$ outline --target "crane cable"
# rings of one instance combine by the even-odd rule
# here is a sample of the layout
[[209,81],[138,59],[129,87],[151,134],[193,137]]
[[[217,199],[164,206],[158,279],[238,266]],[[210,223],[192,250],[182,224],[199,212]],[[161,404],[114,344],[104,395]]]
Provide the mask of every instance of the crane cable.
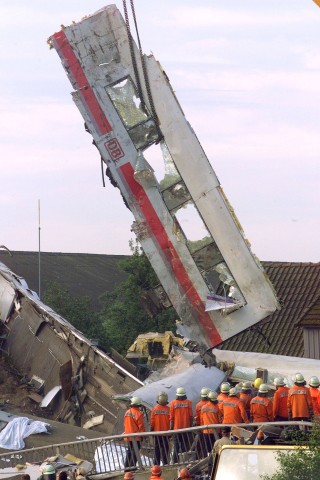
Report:
[[[145,86],[150,107],[151,113],[153,119],[157,130],[158,138],[157,144],[163,139],[163,135],[160,129],[158,116],[157,115],[154,104],[150,86],[145,60],[143,53],[139,35],[137,22],[134,5],[134,0],[130,0],[131,9],[135,27],[139,50],[144,82]],[[134,48],[133,39],[132,40],[130,25],[126,0],[123,0],[123,6],[126,26],[131,57],[132,62],[135,76],[136,80],[138,93],[141,101],[142,106],[146,111],[146,105],[143,94],[138,69],[137,63],[134,52]]]

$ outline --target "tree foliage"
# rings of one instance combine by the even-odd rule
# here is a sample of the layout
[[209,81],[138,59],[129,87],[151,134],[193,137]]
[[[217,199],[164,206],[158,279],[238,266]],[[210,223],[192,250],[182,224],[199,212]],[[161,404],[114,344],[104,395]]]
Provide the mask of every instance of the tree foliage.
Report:
[[90,338],[96,338],[100,330],[99,325],[99,320],[97,312],[95,312],[91,299],[88,297],[78,297],[70,294],[68,290],[56,282],[52,282],[46,289],[42,297],[43,302],[48,305],[60,315],[70,322],[74,327]]
[[293,450],[290,454],[284,453],[279,453],[277,459],[279,467],[275,473],[270,475],[263,475],[262,480],[318,480],[320,477],[320,424],[316,421],[310,433],[305,432],[304,434],[300,431],[293,438],[292,444],[296,445],[297,449]]
[[139,334],[151,331],[162,332],[175,329],[175,322],[177,315],[173,309],[166,310],[151,318],[142,307],[141,297],[144,292],[156,286],[159,282],[145,254],[141,252],[139,245],[130,243],[132,255],[118,263],[120,267],[128,275],[126,280],[117,286],[113,292],[108,292],[101,297],[103,308],[99,316],[105,332],[107,344],[117,349],[120,353],[125,354],[128,348]]

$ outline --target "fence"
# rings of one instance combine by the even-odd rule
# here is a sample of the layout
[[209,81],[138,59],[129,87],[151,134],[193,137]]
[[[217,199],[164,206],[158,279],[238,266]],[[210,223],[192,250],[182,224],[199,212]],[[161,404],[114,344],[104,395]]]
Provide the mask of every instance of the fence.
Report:
[[[57,468],[63,467],[64,458],[67,454],[94,464],[90,474],[96,474],[122,471],[129,468],[144,470],[156,464],[172,464],[183,465],[195,463],[206,457],[211,450],[214,442],[219,436],[220,425],[210,425],[181,430],[162,432],[148,432],[141,434],[137,438],[137,434],[112,436],[90,440],[85,440],[11,452],[0,454],[0,469],[6,467],[13,467],[17,464],[40,464],[48,458],[56,457],[55,461]],[[264,426],[278,426],[299,425],[299,429],[312,427],[312,423],[302,422],[272,422]],[[249,424],[248,427],[254,430],[260,424]],[[243,428],[247,426],[239,423],[238,427]],[[203,433],[202,430],[208,430],[208,433]]]

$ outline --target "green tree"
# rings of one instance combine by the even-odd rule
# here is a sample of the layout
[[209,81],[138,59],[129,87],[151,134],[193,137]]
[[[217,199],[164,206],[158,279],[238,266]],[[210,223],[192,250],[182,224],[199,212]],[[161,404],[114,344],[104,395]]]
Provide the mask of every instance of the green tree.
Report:
[[121,353],[125,354],[128,348],[139,334],[154,331],[162,332],[175,329],[175,321],[178,317],[173,308],[164,311],[152,317],[146,313],[141,300],[144,292],[151,289],[156,286],[159,282],[146,256],[141,250],[138,244],[129,243],[133,254],[129,257],[119,262],[120,268],[128,274],[127,279],[116,287],[114,291],[105,293],[100,299],[103,306],[100,316],[101,323],[103,327],[105,341],[108,347],[113,347]]
[[320,477],[320,425],[317,421],[310,432],[311,433],[305,433],[297,432],[297,435],[293,439],[292,444],[298,447],[289,454],[285,453],[279,453],[277,457],[278,465],[279,465],[277,470],[274,474],[268,475],[264,475],[260,478],[264,480],[318,480]]
[[42,297],[43,302],[48,305],[60,315],[70,322],[76,329],[80,330],[83,334],[89,338],[97,338],[97,336],[100,332],[98,314],[94,310],[91,299],[88,297],[79,297],[71,295],[69,291],[56,282],[52,282],[46,289]]

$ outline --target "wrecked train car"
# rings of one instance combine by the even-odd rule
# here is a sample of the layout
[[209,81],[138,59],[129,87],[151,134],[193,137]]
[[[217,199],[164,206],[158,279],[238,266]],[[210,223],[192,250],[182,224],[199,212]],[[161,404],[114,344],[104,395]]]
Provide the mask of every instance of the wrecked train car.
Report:
[[119,359],[115,360],[100,350],[67,321],[41,302],[36,294],[29,290],[25,280],[17,276],[0,262],[0,315],[2,334],[2,350],[6,350],[19,372],[26,377],[40,396],[40,407],[46,408],[50,406],[56,420],[87,428],[94,428],[107,434],[123,432],[122,415],[125,406],[112,402],[112,396],[121,393],[125,394],[138,388],[143,384],[123,366],[129,363],[118,354]]
[[[198,140],[178,102],[166,74],[153,55],[146,56],[137,47],[130,33],[130,24],[125,23],[116,5],[109,5],[52,35],[48,41],[59,55],[73,88],[72,97],[84,119],[86,128],[92,135],[112,184],[119,188],[126,204],[135,216],[133,229],[161,283],[156,292],[158,300],[166,307],[172,305],[180,318],[179,331],[184,337],[198,342],[200,351],[206,350],[256,323],[276,310],[278,305],[273,289],[260,263],[252,253],[240,225]],[[206,308],[207,298],[211,304]]]

